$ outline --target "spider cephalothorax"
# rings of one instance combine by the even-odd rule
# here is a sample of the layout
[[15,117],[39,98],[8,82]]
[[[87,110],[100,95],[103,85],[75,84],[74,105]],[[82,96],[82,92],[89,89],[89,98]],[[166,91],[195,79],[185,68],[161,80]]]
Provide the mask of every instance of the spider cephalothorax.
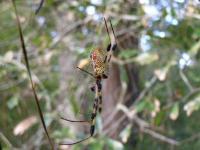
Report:
[[71,145],[79,143],[86,140],[94,135],[95,128],[95,124],[96,116],[98,112],[101,113],[102,107],[102,79],[105,79],[109,76],[105,74],[108,70],[108,66],[113,52],[116,48],[117,44],[116,43],[115,36],[111,21],[110,20],[110,25],[112,30],[112,34],[114,38],[114,39],[113,43],[111,40],[111,36],[110,36],[107,24],[105,17],[104,20],[110,43],[108,45],[106,50],[105,50],[101,48],[97,48],[91,51],[90,58],[93,69],[93,73],[91,73],[81,68],[77,67],[78,68],[88,74],[92,76],[95,80],[95,86],[92,86],[91,89],[95,94],[95,97],[93,105],[93,110],[91,115],[90,120],[82,120],[84,121],[76,120],[76,121],[63,118],[60,118],[70,122],[77,122],[84,123],[82,122],[89,123],[90,125],[90,136],[89,136],[86,138],[76,142],[70,143],[60,143],[60,145]]

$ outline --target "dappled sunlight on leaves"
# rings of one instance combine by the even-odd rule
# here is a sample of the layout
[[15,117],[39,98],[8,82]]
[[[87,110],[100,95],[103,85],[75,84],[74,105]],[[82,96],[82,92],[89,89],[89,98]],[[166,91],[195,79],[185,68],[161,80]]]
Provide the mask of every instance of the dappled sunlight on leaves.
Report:
[[187,116],[191,116],[191,114],[195,111],[199,110],[200,108],[200,95],[196,96],[193,100],[191,100],[187,103],[184,105],[184,111],[186,111]]

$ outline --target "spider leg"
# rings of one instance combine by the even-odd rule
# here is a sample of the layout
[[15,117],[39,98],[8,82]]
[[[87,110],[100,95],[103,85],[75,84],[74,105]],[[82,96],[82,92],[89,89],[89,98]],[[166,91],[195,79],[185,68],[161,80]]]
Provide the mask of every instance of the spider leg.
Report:
[[111,20],[109,20],[112,31],[112,34],[114,38],[114,40],[112,43],[111,38],[111,37],[109,33],[107,22],[105,18],[104,19],[106,29],[109,39],[110,42],[107,47],[107,51],[108,53],[106,57],[105,58],[104,63],[109,62],[110,62],[113,51],[115,51],[117,46],[115,33],[113,28]]
[[111,45],[111,37],[110,36],[108,27],[107,22],[105,18],[106,17],[103,17],[106,29],[109,39],[110,43],[108,46]]
[[59,143],[59,145],[72,145],[80,143],[84,141],[85,141],[90,138],[94,135],[95,127],[96,116],[98,107],[98,99],[95,99],[95,102],[93,106],[93,112],[91,116],[91,121],[83,121],[85,120],[81,121],[76,121],[63,118],[61,118],[61,119],[71,122],[79,122],[83,123],[86,122],[91,124],[90,129],[90,136],[89,136],[86,138],[75,142],[69,143]]
[[105,74],[103,74],[102,77],[103,79],[107,79],[109,77]]
[[70,122],[84,123],[86,123],[90,124],[91,122],[87,120],[73,120],[67,119],[63,117],[60,117],[60,119]]
[[110,62],[112,55],[110,55],[108,59],[108,62]]
[[93,136],[95,129],[96,118],[97,114],[98,104],[98,100],[99,99],[95,98],[95,101],[93,105],[93,111],[91,117],[91,124],[90,131],[90,135]]
[[102,110],[102,96],[100,94],[99,99],[99,109],[98,110],[100,114]]
[[93,136],[91,135],[86,138],[75,142],[69,143],[59,143],[59,145],[72,145],[80,143],[84,141],[85,141],[91,137]]
[[[80,121],[76,120],[78,121],[66,119],[62,117],[61,118],[61,119],[71,122],[76,122],[85,123],[89,123],[91,124],[90,129],[90,136],[89,136],[86,138],[75,142],[69,143],[59,143],[59,145],[72,145],[80,143],[84,141],[85,141],[90,138],[94,135],[95,127],[96,118],[98,107],[98,99],[97,94],[95,96],[95,100],[93,106],[93,111],[91,115],[91,121],[87,121],[81,120]],[[95,92],[97,93],[97,89],[95,89]]]
[[[96,123],[94,121],[97,114],[98,104],[98,98],[95,98],[95,101],[93,105],[93,112],[91,116],[91,120],[90,121],[86,120],[73,120],[62,117],[59,118],[61,119],[69,122],[82,123],[86,123],[91,124],[91,127],[92,128],[95,128],[93,127],[92,126]],[[92,130],[94,129],[92,129],[90,129]]]
[[[97,80],[96,79],[97,90],[98,104],[98,110],[100,114],[102,110],[102,86],[101,79]],[[106,75],[106,77],[107,77],[107,76]]]
[[[111,45],[111,37],[110,36],[108,27],[107,22],[104,16],[104,21],[106,29],[109,39],[109,43],[107,47],[107,51],[110,51]],[[106,61],[107,59],[107,55],[105,59]]]
[[110,24],[114,38],[114,43],[111,48],[112,51],[115,51],[117,47],[116,37],[112,24],[111,20],[110,19]]
[[86,70],[85,70],[81,68],[77,67],[78,69],[88,74],[94,78],[96,77],[91,73]]
[[95,127],[95,123],[96,117],[98,106],[98,100],[95,100],[95,102],[93,106],[93,112],[91,116],[91,121],[86,121],[82,120],[78,121],[66,119],[65,118],[61,118],[61,119],[71,122],[78,122],[82,123],[86,122],[87,123],[91,123],[90,130],[90,136],[89,136],[86,138],[75,142],[69,143],[59,143],[59,145],[72,145],[80,143],[84,141],[85,141],[90,138],[94,135]]
[[43,5],[44,1],[45,0],[41,0],[38,7],[35,12],[36,16],[38,14]]

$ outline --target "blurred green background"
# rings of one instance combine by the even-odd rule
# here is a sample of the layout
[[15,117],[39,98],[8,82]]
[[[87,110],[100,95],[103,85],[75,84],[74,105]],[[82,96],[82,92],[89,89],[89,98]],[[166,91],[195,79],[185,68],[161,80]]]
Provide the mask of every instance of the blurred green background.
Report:
[[[88,63],[90,52],[97,47],[106,48],[109,42],[103,20],[103,16],[112,20],[117,39],[118,47],[112,58],[109,70],[109,78],[103,81],[103,113],[97,117],[95,137],[74,146],[61,146],[60,149],[75,150],[194,150],[200,149],[200,123],[199,119],[200,97],[200,7],[199,0],[81,0],[46,0],[43,6],[36,16],[34,12],[39,6],[40,0],[16,0],[16,3],[28,53],[28,58],[45,120],[50,136],[55,143],[80,140],[88,136],[90,126],[83,124],[71,123],[61,120],[60,116],[77,120],[90,119],[94,98],[94,94],[89,90],[95,79],[75,68],[80,66],[92,72],[92,67]],[[18,149],[51,149],[41,124],[25,65],[20,43],[14,10],[11,1],[0,0],[0,113],[0,144],[3,150]]]

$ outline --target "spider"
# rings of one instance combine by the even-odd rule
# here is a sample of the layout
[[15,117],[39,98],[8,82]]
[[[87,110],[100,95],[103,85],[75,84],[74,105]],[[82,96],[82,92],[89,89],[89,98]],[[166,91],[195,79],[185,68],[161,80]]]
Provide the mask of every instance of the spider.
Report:
[[117,46],[116,39],[113,27],[111,21],[112,20],[109,20],[112,31],[113,36],[112,37],[110,36],[108,26],[105,17],[103,17],[106,29],[109,39],[110,43],[108,45],[106,50],[99,48],[94,49],[90,54],[90,58],[93,69],[93,73],[91,73],[81,68],[77,67],[77,68],[86,73],[92,76],[95,80],[95,86],[92,86],[91,89],[95,94],[94,104],[93,105],[93,109],[90,120],[89,121],[85,120],[72,120],[61,117],[61,119],[65,120],[66,121],[72,122],[89,123],[90,125],[90,135],[84,139],[75,142],[69,143],[61,143],[58,145],[73,145],[84,141],[88,139],[94,135],[95,129],[95,125],[96,117],[98,112],[101,113],[102,107],[102,79],[105,79],[109,77],[106,75],[106,71],[108,70],[109,63],[111,59],[113,51],[115,51]]

